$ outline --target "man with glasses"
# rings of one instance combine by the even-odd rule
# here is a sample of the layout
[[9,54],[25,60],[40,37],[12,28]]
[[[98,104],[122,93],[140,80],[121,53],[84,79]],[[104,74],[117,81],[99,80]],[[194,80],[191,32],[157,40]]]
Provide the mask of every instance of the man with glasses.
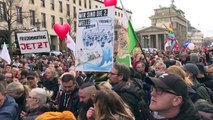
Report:
[[187,87],[187,86],[184,82],[184,81],[179,75],[175,74],[163,74],[157,78],[151,77],[147,77],[146,82],[152,85],[151,100],[149,107],[153,112],[155,119],[172,120],[200,120],[200,117],[197,111],[193,106],[191,101],[188,96]]
[[[137,95],[139,89],[131,82],[129,81],[132,81],[128,79],[130,79],[130,75],[131,73],[129,68],[123,64],[118,63],[114,63],[112,70],[108,73],[109,81],[112,86],[112,90],[113,90],[128,104],[131,109],[131,110],[134,115],[136,120],[146,120],[147,118],[141,114],[140,109],[139,103],[141,99],[141,97],[138,93]],[[143,109],[142,112],[146,112],[149,113],[148,106],[147,109]],[[146,106],[145,101],[142,106]]]

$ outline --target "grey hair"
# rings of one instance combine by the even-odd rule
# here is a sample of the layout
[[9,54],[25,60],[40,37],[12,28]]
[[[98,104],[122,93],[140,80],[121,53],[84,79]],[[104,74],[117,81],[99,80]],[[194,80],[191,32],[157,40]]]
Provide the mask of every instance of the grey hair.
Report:
[[59,78],[58,73],[54,67],[50,67],[46,68],[48,69],[53,73],[54,77],[54,78],[58,78],[58,76]]
[[36,98],[37,99],[38,99],[40,104],[44,104],[48,102],[46,101],[52,96],[52,92],[46,90],[41,88],[35,88],[31,90],[32,97]]
[[23,85],[19,82],[13,82],[9,84],[8,84],[6,88],[7,93],[19,92],[17,93],[21,92],[25,92],[23,91],[25,90]]

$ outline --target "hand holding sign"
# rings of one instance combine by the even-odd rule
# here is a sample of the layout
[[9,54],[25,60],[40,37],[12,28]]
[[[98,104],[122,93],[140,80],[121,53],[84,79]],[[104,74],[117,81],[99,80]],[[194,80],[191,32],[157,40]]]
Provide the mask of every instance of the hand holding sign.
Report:
[[104,4],[106,7],[109,6],[116,6],[117,2],[117,0],[104,0]]
[[70,25],[67,23],[66,22],[63,26],[59,24],[55,23],[53,27],[54,29],[54,30],[59,37],[61,41],[62,39],[62,42],[65,38],[70,29]]

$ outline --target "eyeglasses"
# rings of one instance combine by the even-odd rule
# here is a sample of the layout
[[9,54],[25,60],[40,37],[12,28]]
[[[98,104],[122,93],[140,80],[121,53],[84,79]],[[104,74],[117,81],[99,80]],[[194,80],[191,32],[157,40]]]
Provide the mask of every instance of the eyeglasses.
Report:
[[110,72],[107,74],[111,76],[114,75],[120,75],[112,72]]
[[28,98],[31,99],[37,99],[37,98],[29,96]]
[[151,88],[151,92],[154,91],[155,91],[157,95],[161,95],[166,92],[167,93],[169,93],[177,96],[177,94],[175,93],[160,87],[156,87],[152,86]]
[[28,77],[27,80],[34,80],[34,78],[32,77]]

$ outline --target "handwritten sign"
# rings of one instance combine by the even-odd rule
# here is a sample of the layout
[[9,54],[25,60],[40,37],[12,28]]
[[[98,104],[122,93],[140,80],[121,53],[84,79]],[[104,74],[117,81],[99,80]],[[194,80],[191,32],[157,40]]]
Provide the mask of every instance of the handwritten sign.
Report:
[[22,54],[27,53],[35,53],[46,52],[50,52],[49,38],[48,35],[47,31],[39,31],[35,32],[31,32],[21,33],[17,33],[17,36],[20,48]]

